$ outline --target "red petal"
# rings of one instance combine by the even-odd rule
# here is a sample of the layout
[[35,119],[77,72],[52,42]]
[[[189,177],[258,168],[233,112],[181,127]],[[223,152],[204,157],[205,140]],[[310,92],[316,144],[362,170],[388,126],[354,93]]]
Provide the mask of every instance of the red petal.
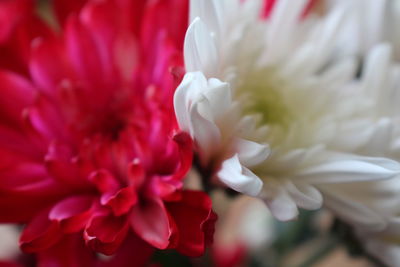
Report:
[[37,188],[37,191],[16,192],[0,191],[0,222],[10,222],[19,223],[28,221],[44,208],[55,201],[59,198],[59,188],[53,187],[41,186],[40,184],[36,184]]
[[101,204],[111,207],[115,216],[119,216],[124,214],[128,212],[131,208],[137,201],[137,195],[134,188],[130,186],[126,187],[119,190],[114,194],[110,195],[108,194],[104,194],[101,199]]
[[276,0],[264,0],[264,8],[262,13],[262,17],[264,18],[268,18],[270,15],[271,11],[272,11],[275,4]]
[[160,199],[147,199],[140,202],[132,208],[130,222],[135,233],[149,243],[155,247],[159,249],[165,249],[169,244],[169,239],[171,235],[171,231],[169,222],[169,218],[167,212],[163,203]]
[[37,266],[40,267],[85,267],[97,266],[97,262],[96,255],[87,247],[86,247],[81,235],[82,234],[76,234],[72,235],[69,235],[63,238],[59,243],[47,250],[37,254]]
[[43,141],[42,145],[47,147],[49,145],[50,141],[55,139],[57,140],[68,141],[66,125],[63,118],[59,112],[59,108],[56,103],[50,101],[43,96],[41,96],[36,98],[35,105],[28,108],[24,109],[23,113],[24,125],[27,131],[32,134],[32,137],[38,139],[38,143]]
[[166,1],[156,0],[158,1],[153,1],[148,6],[145,13],[145,17],[143,18],[142,33],[142,39],[145,40],[145,48],[147,42],[151,42],[156,34],[154,33],[160,32],[160,29],[166,30],[168,32],[168,36],[174,41],[174,45],[179,49],[182,49],[183,45],[183,42],[186,31],[188,25],[187,24],[189,20],[188,15],[189,5],[187,0],[172,0]]
[[193,152],[192,141],[191,136],[184,132],[180,132],[176,134],[175,134],[173,138],[176,143],[178,144],[179,148],[179,152],[180,162],[179,166],[174,174],[174,178],[177,179],[183,179],[192,166]]
[[94,218],[91,222],[89,227],[85,229],[84,236],[88,245],[95,251],[102,253],[106,255],[110,255],[114,254],[124,239],[126,235],[129,228],[129,223],[125,216],[116,217],[111,215],[105,216],[99,216]]
[[146,266],[149,262],[154,250],[151,246],[135,235],[130,233],[123,243],[120,248],[114,256],[109,260],[105,262],[100,265],[102,267],[141,267]]
[[103,67],[108,69],[104,72],[110,75],[107,80],[115,82],[118,79],[123,78],[128,81],[132,79],[133,70],[138,60],[138,56],[136,40],[131,30],[124,19],[125,14],[130,12],[130,10],[125,9],[121,12],[116,1],[105,1],[101,2],[92,3],[85,8],[81,14],[81,18],[85,25],[91,30],[99,50]]
[[51,210],[49,214],[49,219],[56,221],[60,224],[61,229],[66,233],[71,233],[79,231],[84,228],[84,227],[91,217],[92,215],[92,208],[94,201],[94,197],[90,196],[74,196],[65,199],[56,204]]
[[24,266],[18,263],[9,262],[1,261],[0,262],[0,267],[24,267]]
[[211,253],[213,259],[216,265],[216,266],[221,267],[244,266],[245,266],[245,262],[247,254],[247,250],[248,250],[245,246],[238,244],[238,245],[228,248],[224,246],[225,247],[217,247],[213,246]]
[[[76,72],[85,84],[92,86],[97,89],[97,97],[96,101],[103,102],[104,100],[99,99],[102,93],[102,88],[104,91],[104,78],[107,74],[105,70],[106,66],[101,62],[101,55],[91,32],[76,16],[71,16],[68,21],[65,34],[66,38],[66,44],[68,56],[72,65]],[[92,51],[89,54],[88,51]]]
[[68,0],[55,0],[53,1],[52,1],[54,12],[61,25],[63,25],[67,19],[69,15],[74,13],[78,13],[88,0],[72,0],[74,1]]
[[97,188],[99,192],[104,193],[110,192],[114,193],[118,190],[120,186],[118,182],[117,183],[117,178],[113,176],[114,175],[107,170],[103,169],[102,170],[98,170],[93,172],[90,174],[89,179]]
[[128,166],[128,180],[130,185],[137,189],[140,188],[144,181],[145,181],[146,175],[144,168],[139,159],[134,159]]
[[48,209],[38,214],[24,229],[20,238],[20,246],[23,251],[27,253],[37,252],[48,248],[58,242],[62,235],[58,223],[48,219]]
[[169,179],[164,180],[163,177],[158,177],[154,176],[151,182],[152,193],[158,196],[164,200],[171,201],[175,200],[180,199],[180,194],[179,189],[182,188],[182,182]]
[[92,186],[85,176],[81,176],[79,165],[73,161],[74,158],[70,147],[66,145],[61,144],[57,142],[52,142],[45,157],[45,165],[49,174],[56,180],[64,185],[82,189],[85,188],[91,188]]
[[213,239],[214,230],[214,226],[218,216],[212,211],[212,205],[211,200],[205,192],[185,190],[182,194],[182,200],[178,202],[170,202],[167,206],[172,218],[174,219],[179,231],[179,243],[176,249],[181,253],[191,257],[197,257],[202,255],[205,251],[205,247],[211,243]]
[[32,85],[26,80],[22,77],[13,73],[4,71],[0,71],[0,93],[2,97],[0,99],[0,118],[3,123],[7,123],[10,125],[16,126],[20,125],[20,122],[23,109],[32,104],[34,99],[34,95],[35,91]]
[[23,17],[31,13],[33,9],[32,1],[26,0],[4,0],[0,2],[0,23],[2,26],[0,30],[0,43],[4,42],[10,37],[9,35],[14,31],[14,27],[20,22]]
[[[32,48],[32,53],[29,67],[31,75],[40,90],[48,95],[53,96],[57,95],[57,89],[61,88],[65,84],[70,83],[74,77],[74,73],[72,69],[64,47],[61,41],[54,39],[36,39]],[[57,61],[53,59],[57,57]]]
[[[1,6],[0,9],[0,18],[3,31],[0,33],[1,37],[0,38],[4,38],[0,47],[0,68],[8,69],[26,75],[27,74],[27,68],[30,52],[31,42],[34,38],[42,36],[48,36],[52,35],[50,28],[38,17],[34,13],[34,1],[30,0],[7,0],[5,1],[0,1]],[[4,5],[8,3],[26,5],[20,10],[10,10],[4,9]],[[7,21],[7,23],[3,23],[2,19]]]

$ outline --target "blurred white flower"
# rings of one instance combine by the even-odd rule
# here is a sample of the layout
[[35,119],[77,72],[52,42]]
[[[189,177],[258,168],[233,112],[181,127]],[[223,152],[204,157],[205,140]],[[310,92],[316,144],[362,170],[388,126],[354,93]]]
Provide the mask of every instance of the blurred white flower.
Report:
[[19,231],[18,231],[16,226],[9,224],[0,224],[0,261],[11,261],[15,259],[19,253],[19,247],[18,243],[19,239]]
[[[399,107],[392,105],[400,100],[392,81],[398,78],[398,71],[390,66],[390,49],[383,45],[372,51],[360,79],[355,79],[357,68],[357,59],[336,57],[336,39],[349,8],[345,5],[334,9],[323,17],[311,15],[302,17],[307,0],[279,0],[268,19],[261,19],[259,12],[262,1],[221,0],[204,1],[191,0],[191,24],[187,32],[185,42],[185,64],[188,72],[176,92],[174,102],[179,125],[194,138],[197,152],[204,168],[214,172],[221,181],[234,190],[263,198],[274,216],[281,220],[290,220],[297,216],[299,207],[307,209],[319,209],[323,203],[348,222],[372,230],[381,230],[385,228],[400,202],[398,197],[386,196],[386,192],[396,190],[390,183],[398,184],[397,178],[389,183],[384,180],[399,176],[400,166],[398,162],[386,157],[391,153],[396,153],[395,128],[394,114]],[[382,95],[378,89],[385,85],[388,92]]]
[[249,251],[256,251],[260,249],[264,249],[274,241],[276,234],[274,231],[274,219],[265,206],[260,200],[245,196],[241,196],[234,200],[228,199],[229,205],[220,206],[222,195],[214,196],[214,200],[217,200],[216,207],[221,210],[219,213],[221,215],[219,219],[218,226],[219,231],[216,232],[215,241],[214,245],[223,247],[236,246],[244,246]]
[[[217,230],[214,237],[213,249],[214,257],[217,266],[236,266],[240,263],[249,255],[256,253],[263,253],[272,243],[276,239],[277,235],[274,223],[275,219],[271,215],[265,205],[259,199],[247,197],[243,195],[238,197],[233,200],[220,192],[214,192],[213,197],[214,207],[218,213],[219,217],[216,228]],[[230,261],[230,264],[225,263]],[[234,265],[231,263],[237,263]]]

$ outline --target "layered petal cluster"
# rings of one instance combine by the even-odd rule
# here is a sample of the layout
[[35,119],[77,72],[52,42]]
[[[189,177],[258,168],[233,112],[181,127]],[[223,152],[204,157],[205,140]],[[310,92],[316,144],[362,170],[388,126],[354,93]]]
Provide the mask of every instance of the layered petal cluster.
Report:
[[[385,47],[377,47],[366,60],[361,76],[357,78],[358,63],[356,58],[335,56],[340,52],[336,39],[341,31],[346,12],[351,12],[346,4],[322,16],[311,12],[304,16],[310,2],[304,0],[295,1],[283,0],[277,1],[265,19],[262,15],[264,1],[201,1],[191,0],[191,23],[186,34],[184,49],[185,64],[187,72],[175,95],[174,102],[179,125],[193,137],[202,166],[234,190],[263,198],[274,216],[281,220],[288,220],[297,217],[299,207],[312,210],[320,208],[323,204],[335,211],[338,216],[350,223],[369,230],[383,230],[398,213],[400,200],[396,193],[400,168],[399,159],[393,154],[396,149],[396,116],[384,113],[382,109],[397,109],[396,105],[386,104],[398,101],[396,86],[387,87],[390,92],[383,92],[376,89],[393,83],[398,78],[398,72],[390,67],[388,51]],[[390,102],[382,101],[390,95]]]
[[[74,9],[79,11],[62,17],[63,33],[33,40],[28,63],[29,74],[23,75],[4,69],[0,71],[0,153],[2,160],[0,164],[0,221],[26,223],[20,239],[22,251],[42,253],[50,262],[67,247],[82,246],[75,238],[82,240],[94,251],[109,255],[114,254],[125,239],[142,241],[151,248],[164,249],[173,248],[188,256],[198,256],[203,253],[206,245],[211,242],[216,216],[211,207],[211,201],[205,193],[182,189],[183,179],[191,166],[192,142],[189,135],[179,131],[173,111],[173,93],[183,74],[182,47],[187,10],[187,1],[89,1]],[[175,27],[173,23],[180,23],[181,27]]]

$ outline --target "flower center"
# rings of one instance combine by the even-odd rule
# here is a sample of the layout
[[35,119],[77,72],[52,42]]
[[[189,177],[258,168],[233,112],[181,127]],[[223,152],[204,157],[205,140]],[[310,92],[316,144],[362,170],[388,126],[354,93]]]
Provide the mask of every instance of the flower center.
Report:
[[121,132],[125,129],[127,125],[131,123],[132,114],[134,111],[134,106],[130,101],[131,97],[128,95],[126,99],[118,98],[114,96],[107,100],[90,103],[80,105],[75,109],[71,109],[72,113],[70,113],[72,122],[72,128],[84,137],[92,136],[98,136],[113,141],[118,140]]
[[250,115],[259,114],[261,115],[260,125],[271,125],[283,127],[287,127],[294,118],[294,115],[290,109],[284,95],[284,91],[282,89],[287,85],[284,80],[280,79],[272,70],[266,69],[245,76],[246,80],[238,87],[237,92],[238,97],[243,97],[243,112]]

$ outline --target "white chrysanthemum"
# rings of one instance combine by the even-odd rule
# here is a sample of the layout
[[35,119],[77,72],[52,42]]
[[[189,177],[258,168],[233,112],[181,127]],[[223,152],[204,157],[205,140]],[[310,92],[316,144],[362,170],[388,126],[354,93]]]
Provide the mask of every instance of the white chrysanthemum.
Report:
[[346,24],[337,41],[342,44],[344,54],[352,54],[365,55],[372,47],[381,42],[387,42],[392,45],[394,57],[397,61],[400,61],[400,0],[326,0],[328,9],[340,8],[345,5],[351,12],[344,22]]
[[382,113],[379,109],[390,108],[375,102],[376,89],[387,82],[387,75],[397,75],[394,71],[389,74],[377,67],[386,65],[389,50],[384,46],[373,53],[366,68],[364,77],[359,81],[354,81],[357,65],[356,60],[349,58],[337,60],[335,56],[335,40],[344,16],[344,10],[338,8],[323,18],[311,16],[300,18],[307,0],[279,0],[267,21],[260,19],[259,12],[262,1],[216,0],[205,1],[193,0],[191,4],[191,23],[185,39],[185,63],[187,72],[175,95],[175,109],[180,126],[194,138],[198,154],[204,167],[214,171],[221,181],[235,190],[264,199],[274,216],[282,220],[288,220],[297,216],[299,207],[307,209],[318,209],[324,203],[347,221],[371,229],[380,230],[387,226],[388,218],[393,216],[394,203],[390,203],[381,193],[391,190],[382,180],[392,178],[399,174],[399,162],[383,157],[395,147],[390,145],[394,135],[393,118]]

